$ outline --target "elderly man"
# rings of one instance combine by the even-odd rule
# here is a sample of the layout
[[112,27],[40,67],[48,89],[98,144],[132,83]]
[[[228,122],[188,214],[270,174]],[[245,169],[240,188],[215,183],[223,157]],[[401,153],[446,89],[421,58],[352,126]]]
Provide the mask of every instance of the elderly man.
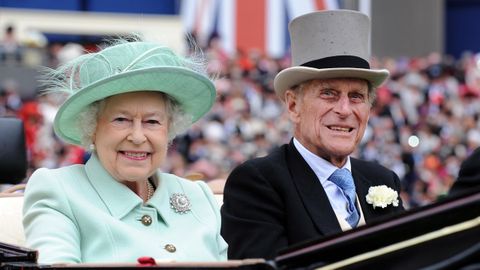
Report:
[[292,48],[292,58],[293,66],[282,71],[276,77],[274,83],[276,93],[285,104],[286,110],[294,127],[292,140],[265,157],[248,161],[233,170],[227,180],[222,211],[222,234],[229,245],[229,259],[258,257],[273,258],[279,250],[303,241],[342,232],[402,211],[403,207],[399,196],[400,184],[398,177],[394,172],[375,163],[360,160],[350,157],[364,134],[375,93],[375,88],[387,79],[389,72],[385,70],[371,70],[369,64],[370,19],[365,15],[354,11],[340,10],[309,13],[294,19],[289,26]]

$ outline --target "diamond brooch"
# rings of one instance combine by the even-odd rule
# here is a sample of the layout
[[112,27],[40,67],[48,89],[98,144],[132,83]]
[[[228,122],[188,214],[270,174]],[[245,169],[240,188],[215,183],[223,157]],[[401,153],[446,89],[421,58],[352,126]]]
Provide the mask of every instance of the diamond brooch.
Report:
[[178,193],[174,193],[170,198],[170,205],[173,210],[177,213],[184,214],[189,211],[191,206],[190,201],[185,194]]

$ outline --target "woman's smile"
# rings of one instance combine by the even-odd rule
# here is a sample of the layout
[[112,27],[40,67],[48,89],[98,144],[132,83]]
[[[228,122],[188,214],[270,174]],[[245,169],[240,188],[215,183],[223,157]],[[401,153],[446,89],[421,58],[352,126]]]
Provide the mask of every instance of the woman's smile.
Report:
[[121,154],[128,159],[140,161],[145,160],[150,157],[151,154],[147,152],[127,151],[119,151],[120,155]]

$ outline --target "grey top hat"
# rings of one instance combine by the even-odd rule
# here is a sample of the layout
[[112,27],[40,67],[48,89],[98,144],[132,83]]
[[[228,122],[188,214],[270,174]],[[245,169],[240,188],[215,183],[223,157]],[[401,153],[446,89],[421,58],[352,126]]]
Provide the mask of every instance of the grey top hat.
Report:
[[390,73],[386,70],[372,70],[369,63],[370,55],[369,41],[370,37],[370,20],[368,16],[359,12],[348,10],[334,10],[332,11],[322,11],[309,13],[298,17],[292,20],[289,25],[289,29],[291,41],[292,67],[283,70],[276,75],[274,82],[274,87],[278,96],[283,100],[285,91],[290,88],[303,82],[314,79],[345,78],[358,78],[368,80],[374,88],[383,83]]

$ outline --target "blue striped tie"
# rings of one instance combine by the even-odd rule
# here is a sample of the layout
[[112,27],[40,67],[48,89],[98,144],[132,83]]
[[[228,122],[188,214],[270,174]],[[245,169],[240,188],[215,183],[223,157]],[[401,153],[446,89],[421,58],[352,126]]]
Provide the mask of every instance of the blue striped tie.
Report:
[[343,168],[344,169],[339,169],[335,170],[333,174],[327,179],[335,184],[341,189],[348,200],[348,205],[347,210],[349,215],[346,219],[353,229],[357,226],[360,217],[356,208],[356,196],[355,187],[352,175],[347,169]]

